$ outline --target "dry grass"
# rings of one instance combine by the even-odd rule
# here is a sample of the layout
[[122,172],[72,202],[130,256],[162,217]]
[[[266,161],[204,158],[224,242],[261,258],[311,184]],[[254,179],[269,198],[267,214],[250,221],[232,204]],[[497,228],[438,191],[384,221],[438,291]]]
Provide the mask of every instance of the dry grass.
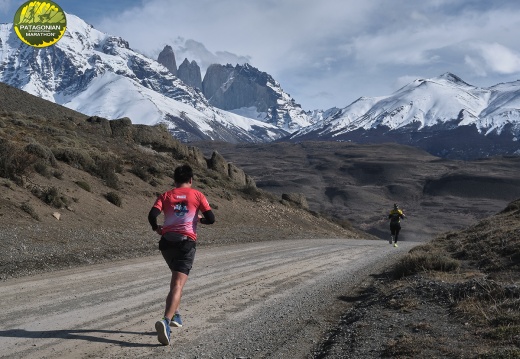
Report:
[[[519,269],[520,221],[520,199],[509,204],[505,210],[463,231],[444,235],[425,245],[416,247],[393,268],[392,276],[398,280],[389,284],[384,294],[385,298],[399,298],[390,302],[388,307],[394,310],[420,310],[417,302],[434,300],[446,306],[458,323],[474,330],[475,336],[473,340],[475,351],[461,344],[462,353],[474,353],[474,358],[520,358],[520,273]],[[419,338],[402,337],[387,344],[383,355],[398,357],[415,357],[414,346],[426,344],[417,342]],[[431,329],[434,321],[421,328]],[[419,325],[417,332],[422,332]],[[422,350],[422,355],[428,351]]]

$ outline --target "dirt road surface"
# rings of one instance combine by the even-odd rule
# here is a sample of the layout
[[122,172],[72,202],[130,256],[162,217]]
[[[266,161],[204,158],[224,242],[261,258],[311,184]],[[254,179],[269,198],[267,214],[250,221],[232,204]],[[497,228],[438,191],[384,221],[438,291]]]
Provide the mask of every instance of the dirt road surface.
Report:
[[271,241],[216,247],[198,247],[194,268],[185,288],[181,308],[184,324],[183,328],[172,328],[172,344],[164,347],[157,342],[154,324],[163,314],[164,300],[168,290],[170,274],[160,255],[44,274],[35,277],[9,280],[0,283],[0,357],[7,358],[308,358],[324,333],[336,323],[345,304],[340,297],[347,296],[354,287],[361,285],[371,274],[379,272],[419,242],[401,242],[399,248],[394,248],[384,241],[337,239]]

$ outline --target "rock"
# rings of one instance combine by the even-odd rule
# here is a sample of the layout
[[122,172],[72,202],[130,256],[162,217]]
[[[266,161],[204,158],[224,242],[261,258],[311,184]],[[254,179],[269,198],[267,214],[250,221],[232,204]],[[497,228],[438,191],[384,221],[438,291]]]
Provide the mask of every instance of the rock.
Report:
[[229,175],[228,172],[228,164],[227,162],[222,155],[221,155],[216,151],[214,151],[211,158],[209,159],[208,164],[208,168],[216,171],[222,174]]
[[241,186],[247,186],[246,175],[244,171],[233,164],[232,163],[228,163],[228,175],[232,181],[236,183]]
[[292,204],[295,204],[305,209],[309,209],[309,206],[306,198],[304,194],[302,193],[291,193],[285,194],[286,193],[282,194],[282,200],[288,202]]
[[112,131],[111,127],[110,122],[108,119],[101,117],[97,116],[88,117],[86,121],[92,124],[94,124],[99,125],[103,134],[110,136],[112,136]]
[[196,62],[194,61],[189,62],[186,58],[179,67],[177,74],[177,77],[180,79],[186,84],[194,88],[202,89],[202,80],[200,68]]
[[189,145],[188,150],[189,155],[188,156],[191,160],[199,165],[204,168],[207,168],[207,161],[202,151],[197,147],[190,146]]
[[131,138],[133,130],[132,123],[130,119],[126,117],[123,118],[110,121],[110,125],[113,137],[120,137]]
[[174,51],[173,50],[171,46],[167,45],[166,45],[159,55],[157,61],[167,68],[173,75],[177,76],[177,68]]
[[54,215],[52,216],[58,220],[60,220],[61,216],[62,215],[58,212],[55,212],[51,215]]

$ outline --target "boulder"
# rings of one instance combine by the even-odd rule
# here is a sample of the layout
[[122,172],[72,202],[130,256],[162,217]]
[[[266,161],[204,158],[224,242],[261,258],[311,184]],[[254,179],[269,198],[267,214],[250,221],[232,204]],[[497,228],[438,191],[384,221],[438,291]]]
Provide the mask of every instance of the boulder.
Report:
[[112,132],[111,125],[109,120],[105,118],[97,116],[94,116],[87,118],[86,122],[100,126],[101,130],[103,134],[108,136],[112,136]]
[[309,209],[309,206],[306,198],[304,194],[302,193],[291,193],[285,194],[286,193],[282,194],[282,201],[285,201],[291,203],[289,204],[294,204],[300,207],[305,209]]
[[211,158],[209,159],[208,164],[208,168],[214,170],[219,173],[227,175],[229,175],[228,167],[228,163],[227,162],[222,155],[221,155],[216,151],[214,151]]
[[231,180],[235,183],[241,186],[247,186],[246,175],[244,171],[233,164],[232,163],[228,163],[228,174]]
[[189,155],[188,156],[191,160],[199,165],[204,168],[207,168],[207,161],[202,151],[197,147],[190,146],[189,145],[188,150]]
[[132,138],[133,129],[131,120],[129,118],[125,117],[123,118],[110,121],[110,125],[112,134],[113,137],[117,137]]

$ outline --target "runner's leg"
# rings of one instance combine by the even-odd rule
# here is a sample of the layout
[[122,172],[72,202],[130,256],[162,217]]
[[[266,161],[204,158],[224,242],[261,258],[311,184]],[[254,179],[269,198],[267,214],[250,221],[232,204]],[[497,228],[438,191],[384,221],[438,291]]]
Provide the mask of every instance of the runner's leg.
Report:
[[183,288],[188,278],[188,275],[176,271],[172,271],[172,275],[171,279],[170,290],[166,299],[165,317],[171,320],[174,315],[176,310],[178,310],[180,305],[182,293]]

